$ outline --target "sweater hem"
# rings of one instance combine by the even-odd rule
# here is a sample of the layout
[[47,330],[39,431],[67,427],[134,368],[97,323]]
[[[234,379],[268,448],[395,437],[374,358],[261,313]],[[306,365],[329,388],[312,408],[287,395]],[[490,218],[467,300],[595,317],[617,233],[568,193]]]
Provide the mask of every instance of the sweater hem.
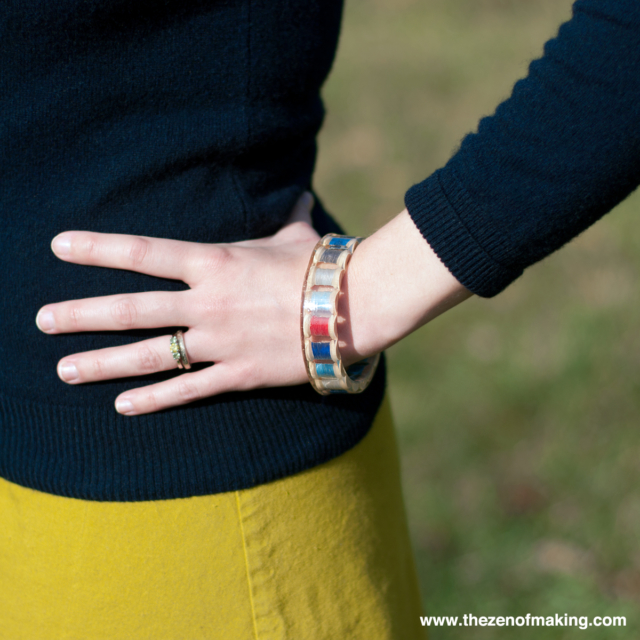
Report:
[[75,407],[29,401],[0,393],[0,477],[19,485],[51,494],[86,500],[127,502],[182,498],[246,489],[298,473],[339,456],[357,444],[369,430],[384,396],[386,383],[383,361],[368,389],[358,396],[320,396],[308,385],[229,394],[154,413],[128,417],[119,415],[111,405]]

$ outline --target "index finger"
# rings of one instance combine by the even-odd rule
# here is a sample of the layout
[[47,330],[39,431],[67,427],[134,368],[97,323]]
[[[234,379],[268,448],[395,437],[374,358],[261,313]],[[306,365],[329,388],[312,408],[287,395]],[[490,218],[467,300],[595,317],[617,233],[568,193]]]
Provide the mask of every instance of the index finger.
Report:
[[198,256],[203,252],[203,244],[197,243],[144,236],[83,231],[65,231],[52,240],[51,247],[55,254],[63,260],[79,264],[114,268],[134,271],[163,278],[183,280],[187,283],[194,278]]

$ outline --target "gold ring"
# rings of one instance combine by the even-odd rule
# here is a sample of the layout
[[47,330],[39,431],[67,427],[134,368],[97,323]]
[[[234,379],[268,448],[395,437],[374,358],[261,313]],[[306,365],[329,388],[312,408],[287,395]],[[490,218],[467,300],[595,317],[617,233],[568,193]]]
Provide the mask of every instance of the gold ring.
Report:
[[184,335],[182,331],[178,330],[171,336],[170,343],[170,347],[174,360],[177,360],[178,368],[191,369],[184,342]]

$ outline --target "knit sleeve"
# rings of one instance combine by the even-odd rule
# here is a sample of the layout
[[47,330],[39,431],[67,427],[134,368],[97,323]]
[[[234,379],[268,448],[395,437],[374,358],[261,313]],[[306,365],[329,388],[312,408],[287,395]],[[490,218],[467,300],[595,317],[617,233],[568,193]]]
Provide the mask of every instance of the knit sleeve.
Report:
[[421,233],[453,275],[472,292],[484,297],[494,296],[522,274],[523,270],[559,248],[613,208],[640,184],[640,2],[636,0],[578,0],[573,7],[573,18],[561,26],[556,37],[545,44],[543,57],[530,63],[528,76],[515,84],[510,98],[500,104],[493,115],[480,120],[477,132],[465,136],[458,151],[445,166],[407,191],[404,203]]

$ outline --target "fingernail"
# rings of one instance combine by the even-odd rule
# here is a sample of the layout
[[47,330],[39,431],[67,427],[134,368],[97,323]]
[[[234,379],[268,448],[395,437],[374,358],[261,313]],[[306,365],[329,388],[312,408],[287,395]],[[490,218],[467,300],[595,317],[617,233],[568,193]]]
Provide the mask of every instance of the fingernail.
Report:
[[70,250],[70,236],[62,234],[55,237],[52,241],[51,246],[53,251],[58,255],[64,256],[69,254]]
[[133,404],[129,400],[125,399],[119,399],[116,403],[116,410],[122,414],[126,414],[134,410]]
[[76,367],[73,363],[69,362],[62,362],[59,368],[59,374],[61,378],[65,381],[69,382],[75,380],[79,377],[78,371]]
[[41,331],[49,331],[55,329],[55,322],[53,314],[51,311],[40,311],[36,318],[36,323],[38,327]]

